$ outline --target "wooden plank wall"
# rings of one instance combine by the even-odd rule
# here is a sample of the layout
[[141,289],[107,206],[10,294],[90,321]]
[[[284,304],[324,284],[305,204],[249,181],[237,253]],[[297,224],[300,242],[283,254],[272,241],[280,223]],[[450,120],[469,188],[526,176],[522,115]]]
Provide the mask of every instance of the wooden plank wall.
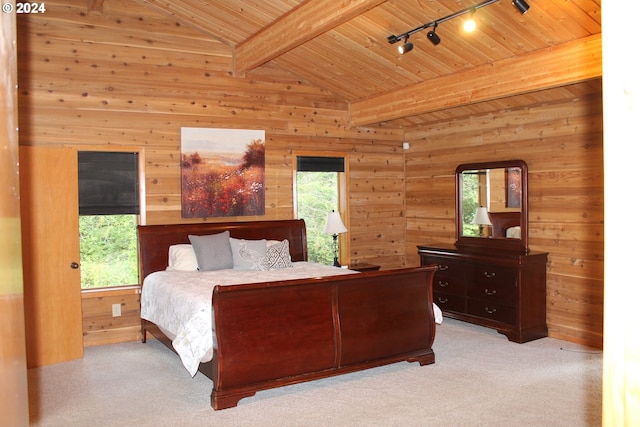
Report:
[[86,0],[59,0],[47,2],[47,14],[24,16],[19,21],[20,143],[24,145],[120,145],[145,147],[147,224],[185,222],[180,216],[180,127],[250,128],[266,130],[266,219],[292,218],[293,214],[292,150],[315,150],[349,152],[351,161],[350,237],[352,261],[370,260],[389,268],[403,265],[404,238],[403,221],[403,173],[402,130],[375,128],[349,128],[346,103],[306,82],[300,81],[274,67],[264,66],[242,78],[231,77],[231,48],[184,27],[131,2],[119,0],[105,1],[103,13],[86,13]]
[[[530,239],[532,249],[550,252],[548,283],[548,318],[552,336],[597,345],[602,339],[603,214],[601,109],[599,96],[507,110],[493,116],[479,115],[445,120],[436,124],[406,131],[381,127],[349,128],[346,104],[330,93],[298,79],[274,65],[264,65],[240,78],[231,76],[231,48],[130,1],[120,0],[105,1],[103,12],[87,12],[86,0],[48,0],[46,14],[18,17],[20,144],[39,146],[124,146],[145,148],[146,217],[149,224],[186,222],[180,216],[180,127],[261,128],[266,131],[266,216],[252,219],[284,219],[293,217],[293,152],[314,150],[348,152],[350,160],[349,233],[351,262],[372,262],[388,268],[419,264],[415,245],[430,242],[454,242],[454,170],[457,164],[474,161],[521,158],[530,166]],[[405,153],[400,146],[405,138],[412,146]]]
[[[404,169],[401,131],[378,128],[349,128],[346,102],[272,66],[263,66],[241,78],[231,76],[231,48],[129,1],[113,0],[105,2],[103,13],[87,12],[87,0],[53,0],[47,2],[45,14],[20,16],[18,20],[18,60],[20,145],[89,147],[112,146],[143,147],[145,156],[146,216],[148,224],[185,222],[180,213],[180,127],[207,127],[264,129],[266,133],[266,216],[257,218],[243,217],[238,220],[267,219],[288,219],[293,217],[293,150],[312,150],[348,152],[350,160],[350,217],[347,221],[352,262],[370,261],[389,268],[404,266]],[[105,313],[91,311],[92,320],[110,315],[92,327],[100,331],[109,326],[111,306],[107,304]]]
[[[457,164],[480,161],[522,159],[529,165],[529,233],[531,250],[550,252],[547,270],[547,318],[550,336],[602,348],[604,253],[604,208],[602,126],[602,96],[597,83],[586,85],[586,92],[547,104],[529,106],[487,114],[449,120],[426,127],[407,130],[406,138],[412,145],[406,156],[407,265],[419,265],[419,259],[415,251],[416,244],[433,243],[453,243],[455,239],[455,189],[454,172]],[[590,86],[596,88],[595,94],[589,91]]]
[[[84,347],[121,342],[141,339],[140,318],[140,289],[136,288],[130,288],[114,289],[106,291],[83,292],[82,298],[83,324],[82,328]],[[121,306],[121,316],[113,316],[112,307],[115,303]]]

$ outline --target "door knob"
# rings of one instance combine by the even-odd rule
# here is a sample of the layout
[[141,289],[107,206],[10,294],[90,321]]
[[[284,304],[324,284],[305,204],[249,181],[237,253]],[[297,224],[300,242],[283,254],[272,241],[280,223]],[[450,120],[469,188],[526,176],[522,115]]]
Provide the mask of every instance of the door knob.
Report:
[[79,263],[75,262],[71,262],[70,267],[73,269],[78,269],[79,267]]

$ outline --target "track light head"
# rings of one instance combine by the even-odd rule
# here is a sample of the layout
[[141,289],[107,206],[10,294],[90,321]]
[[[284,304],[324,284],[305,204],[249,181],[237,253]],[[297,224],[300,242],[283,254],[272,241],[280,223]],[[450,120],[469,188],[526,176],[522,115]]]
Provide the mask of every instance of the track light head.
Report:
[[434,27],[434,30],[432,30],[427,33],[427,37],[430,42],[435,45],[438,45],[441,41],[440,37],[437,35]]
[[470,18],[466,20],[463,24],[463,28],[465,32],[471,33],[471,32],[475,31],[477,25],[472,15]]
[[413,49],[413,45],[412,43],[408,41],[408,37],[407,36],[404,43],[398,47],[398,52],[402,55],[412,50]]
[[528,10],[529,9],[529,5],[527,4],[526,0],[513,0],[512,3],[518,10],[521,14],[525,14]]
[[470,14],[469,18],[465,20],[462,27],[465,32],[470,33],[476,30],[476,23],[474,18],[476,9],[475,7],[472,7],[467,10]]

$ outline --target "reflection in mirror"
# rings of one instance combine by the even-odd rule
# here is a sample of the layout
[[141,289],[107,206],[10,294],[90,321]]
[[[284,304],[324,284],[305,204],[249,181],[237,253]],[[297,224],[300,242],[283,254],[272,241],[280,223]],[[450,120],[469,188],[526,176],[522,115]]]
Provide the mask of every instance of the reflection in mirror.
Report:
[[462,171],[460,175],[462,190],[462,235],[468,237],[499,238],[520,238],[520,226],[521,190],[522,186],[521,179],[522,172],[520,167],[476,169]]
[[457,237],[456,246],[482,250],[490,248],[528,252],[528,233],[527,192],[528,176],[526,163],[520,160],[461,164],[456,170],[456,225]]

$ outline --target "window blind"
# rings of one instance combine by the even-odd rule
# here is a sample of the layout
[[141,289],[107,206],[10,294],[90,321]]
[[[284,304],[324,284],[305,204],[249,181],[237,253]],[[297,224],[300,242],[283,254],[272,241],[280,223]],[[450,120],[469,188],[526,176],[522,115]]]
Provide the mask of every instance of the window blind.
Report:
[[138,153],[116,152],[79,151],[78,156],[79,211],[79,215],[108,215],[139,214]]
[[325,157],[305,156],[297,157],[297,172],[344,172],[344,157]]

